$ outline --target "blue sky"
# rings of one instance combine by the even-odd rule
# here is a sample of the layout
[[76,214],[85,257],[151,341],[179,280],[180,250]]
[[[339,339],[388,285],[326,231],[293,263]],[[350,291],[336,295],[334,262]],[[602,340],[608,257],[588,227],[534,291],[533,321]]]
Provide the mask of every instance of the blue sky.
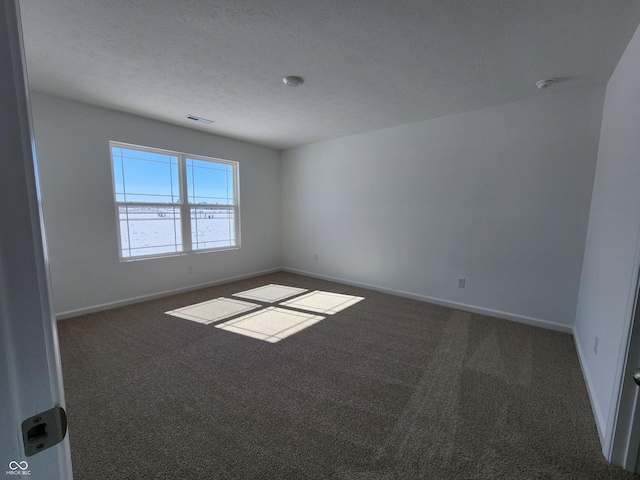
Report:
[[[175,203],[179,203],[179,160],[178,156],[118,147],[113,146],[112,153],[114,177],[117,201]],[[225,204],[233,202],[233,187],[232,168],[229,164],[193,159],[186,156],[185,160],[189,199],[189,203]]]

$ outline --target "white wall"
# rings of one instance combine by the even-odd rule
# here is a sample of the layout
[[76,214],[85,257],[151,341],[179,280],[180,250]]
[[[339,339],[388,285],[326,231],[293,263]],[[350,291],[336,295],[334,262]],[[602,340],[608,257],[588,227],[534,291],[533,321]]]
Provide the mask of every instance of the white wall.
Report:
[[[634,301],[638,264],[640,220],[640,88],[640,31],[636,31],[607,86],[595,179],[594,184],[575,327],[576,338],[586,379],[589,385],[597,421],[606,454],[610,444],[630,322]],[[594,350],[596,336],[599,340],[598,354]]]
[[[59,98],[35,93],[31,97],[43,199],[45,224],[49,250],[55,310],[61,317],[137,298],[214,282],[280,267],[280,158],[276,150]],[[203,253],[130,262],[119,262],[115,207],[113,199],[108,140],[135,144],[239,161],[242,247],[237,250]],[[187,273],[187,265],[193,265],[193,273]]]
[[[284,151],[282,163],[283,265],[289,269],[379,288],[521,321],[570,331],[574,321],[605,88],[587,88],[547,94],[528,100],[389,129],[323,142]],[[456,288],[456,277],[466,277],[466,289]]]

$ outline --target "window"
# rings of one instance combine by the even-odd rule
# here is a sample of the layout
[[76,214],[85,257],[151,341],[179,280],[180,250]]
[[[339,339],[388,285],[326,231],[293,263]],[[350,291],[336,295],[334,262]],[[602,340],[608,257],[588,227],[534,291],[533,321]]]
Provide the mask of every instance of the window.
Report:
[[121,259],[125,260],[137,257],[161,256],[198,251],[234,248],[239,248],[238,175],[238,163],[229,161],[149,148],[110,142],[115,202],[117,210]]

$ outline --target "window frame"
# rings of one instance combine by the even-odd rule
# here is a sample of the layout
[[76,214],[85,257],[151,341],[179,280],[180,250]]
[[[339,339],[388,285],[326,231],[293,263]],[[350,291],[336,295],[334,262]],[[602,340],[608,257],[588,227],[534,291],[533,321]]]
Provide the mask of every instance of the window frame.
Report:
[[[115,210],[117,232],[118,254],[120,262],[128,262],[156,258],[169,257],[229,250],[235,250],[241,248],[240,225],[239,171],[239,162],[235,161],[181,152],[114,141],[109,141],[109,156],[112,178],[112,192]],[[163,202],[149,202],[121,201],[117,200],[116,177],[113,148],[121,148],[149,153],[177,157],[179,197],[179,203]],[[145,255],[123,256],[125,249],[122,240],[122,236],[120,207],[139,207],[164,207],[178,209],[180,216],[179,223],[181,231],[181,249],[174,252],[164,252]],[[217,205],[202,203],[189,203],[189,197],[187,168],[187,159],[209,162],[231,166],[233,197],[233,204]],[[199,206],[229,209],[233,215],[233,238],[228,240],[234,244],[217,247],[203,248],[193,248],[192,224],[191,209]]]

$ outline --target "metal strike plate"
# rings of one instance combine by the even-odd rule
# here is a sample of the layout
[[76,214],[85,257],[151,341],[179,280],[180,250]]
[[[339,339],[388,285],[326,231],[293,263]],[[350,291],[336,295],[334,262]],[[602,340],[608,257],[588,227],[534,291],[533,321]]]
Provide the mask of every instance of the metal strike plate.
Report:
[[25,454],[28,458],[62,441],[66,435],[67,429],[67,420],[66,413],[62,407],[56,407],[22,421],[22,430]]

